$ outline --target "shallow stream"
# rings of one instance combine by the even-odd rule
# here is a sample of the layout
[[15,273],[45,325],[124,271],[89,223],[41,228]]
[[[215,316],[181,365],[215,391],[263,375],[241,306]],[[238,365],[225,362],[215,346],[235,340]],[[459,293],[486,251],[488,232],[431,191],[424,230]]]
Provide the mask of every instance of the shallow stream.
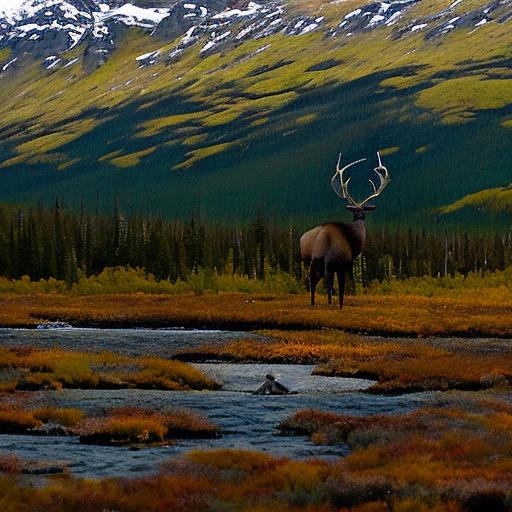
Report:
[[[215,440],[180,440],[176,445],[143,449],[136,451],[126,448],[81,445],[77,438],[0,435],[0,451],[10,451],[28,459],[68,461],[73,474],[90,477],[136,475],[154,471],[162,461],[191,449],[237,448],[260,450],[294,458],[316,457],[331,458],[347,453],[347,446],[317,446],[304,437],[289,437],[279,435],[276,428],[279,422],[300,409],[313,408],[350,414],[365,415],[380,413],[403,413],[416,409],[432,398],[432,393],[422,393],[393,397],[374,396],[363,392],[372,382],[366,380],[316,376],[311,375],[314,366],[292,365],[206,363],[194,365],[224,384],[222,390],[196,392],[145,390],[67,390],[40,393],[41,403],[69,407],[77,407],[91,413],[118,406],[148,407],[161,410],[177,407],[185,407],[204,413],[221,428],[223,436]],[[86,329],[52,330],[20,330],[0,329],[0,345],[50,347],[80,350],[110,350],[132,355],[148,354],[170,357],[178,349],[190,348],[204,344],[222,343],[247,336],[246,333],[214,331],[160,330],[108,330]],[[249,393],[261,383],[269,371],[296,394],[284,396],[259,396]]]

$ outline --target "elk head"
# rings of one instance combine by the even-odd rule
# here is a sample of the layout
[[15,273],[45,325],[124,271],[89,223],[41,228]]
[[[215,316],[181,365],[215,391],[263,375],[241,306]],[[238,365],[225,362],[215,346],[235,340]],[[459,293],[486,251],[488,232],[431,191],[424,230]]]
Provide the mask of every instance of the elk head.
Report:
[[344,174],[346,170],[353,166],[366,160],[366,158],[360,159],[350,163],[342,168],[340,168],[341,154],[339,156],[335,173],[331,180],[331,184],[336,194],[347,203],[346,207],[353,215],[355,220],[364,220],[364,212],[374,210],[376,206],[368,203],[373,199],[379,196],[390,180],[388,171],[386,167],[382,165],[380,154],[381,153],[377,152],[378,164],[373,170],[377,175],[379,182],[375,183],[372,179],[368,180],[374,192],[360,202],[355,201],[349,192],[348,187],[351,177],[345,178]]

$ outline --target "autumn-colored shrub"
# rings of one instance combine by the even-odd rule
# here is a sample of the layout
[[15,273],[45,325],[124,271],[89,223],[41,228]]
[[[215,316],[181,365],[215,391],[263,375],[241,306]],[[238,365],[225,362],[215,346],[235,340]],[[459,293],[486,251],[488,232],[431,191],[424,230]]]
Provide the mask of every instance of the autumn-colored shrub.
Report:
[[[498,440],[487,439],[485,429],[478,444],[478,436],[469,437],[457,433],[457,428],[449,428],[449,437],[435,429],[420,433],[410,430],[402,435],[402,443],[378,443],[355,451],[345,459],[330,463],[312,460],[293,461],[255,452],[225,449],[191,453],[169,460],[156,475],[135,479],[80,480],[67,477],[49,481],[45,486],[24,486],[20,481],[8,476],[0,477],[0,501],[12,505],[7,509],[22,512],[41,510],[49,512],[109,510],[124,512],[173,510],[173,512],[238,510],[246,512],[261,512],[269,510],[283,512],[452,512],[510,510],[511,486],[509,455]],[[432,410],[421,414],[447,418],[455,416],[467,423],[479,422],[487,413],[476,415],[464,410]],[[133,417],[135,412],[124,411]]]
[[80,442],[87,444],[122,445],[138,443],[143,444],[149,444],[162,442],[168,440],[183,438],[213,438],[219,435],[218,428],[203,416],[195,412],[182,409],[173,410],[166,413],[157,413],[153,411],[144,409],[121,408],[110,411],[107,416],[88,417],[81,421],[71,432],[80,435]]
[[512,382],[512,354],[506,349],[493,351],[463,350],[456,343],[452,348],[448,340],[442,346],[425,341],[370,339],[336,330],[320,330],[316,331],[258,331],[263,337],[231,342],[224,345],[204,346],[195,349],[183,351],[176,356],[188,360],[217,359],[241,362],[290,363],[306,364],[318,363],[313,374],[320,375],[371,379],[377,382],[366,391],[379,394],[396,394],[436,390],[445,391],[450,389],[475,390],[497,387],[508,388]]
[[192,451],[187,456],[187,460],[198,464],[206,468],[211,469],[212,473],[222,474],[223,471],[229,474],[237,473],[246,477],[268,471],[284,463],[284,459],[278,459],[270,455],[258,452],[252,452],[245,450],[237,450],[222,449],[209,452],[205,451]]
[[21,472],[22,467],[22,463],[21,459],[17,456],[9,453],[0,453],[0,473],[17,474]]
[[23,401],[0,396],[0,434],[79,435],[82,443],[93,444],[121,445],[137,443],[148,444],[183,438],[199,438],[206,439],[220,436],[220,429],[203,415],[187,409],[175,409],[162,413],[156,412],[150,409],[128,408],[119,408],[113,409],[103,416],[86,416],[84,412],[74,408],[40,407],[32,408],[23,406]]
[[307,410],[294,414],[280,426],[285,432],[313,436],[322,432],[326,441],[347,442],[352,450],[351,454],[337,463],[330,473],[327,483],[331,500],[340,507],[352,507],[368,501],[392,504],[394,510],[451,510],[456,511],[507,510],[512,496],[512,474],[510,462],[512,454],[512,416],[508,402],[467,398],[455,400],[459,407],[438,406],[426,408],[404,415],[387,415],[358,417]]
[[185,280],[179,280],[174,283],[167,280],[158,280],[151,274],[140,268],[106,267],[100,274],[87,277],[79,271],[78,280],[70,288],[66,282],[50,278],[46,280],[32,281],[28,276],[24,276],[17,280],[12,280],[0,276],[0,293],[4,293],[24,295],[45,294],[62,294],[76,296],[121,293],[169,294],[169,295],[192,293],[199,295],[206,293],[231,292],[254,293],[268,292],[279,293],[299,293],[304,291],[304,285],[289,274],[281,271],[271,271],[264,280],[254,279],[244,276],[229,274],[219,274],[211,270],[200,268],[195,272],[189,274]]
[[76,388],[92,389],[99,388],[108,389],[127,388],[181,390],[186,389],[217,389],[219,385],[195,368],[183,362],[150,357],[131,357],[107,352],[99,353],[84,353],[60,350],[20,349],[0,347],[0,370],[16,370],[17,374],[12,379],[11,385],[17,389],[27,391],[45,389]]
[[16,408],[10,408],[8,409],[0,409],[0,433],[5,434],[22,434],[30,432],[31,430],[42,426],[43,424],[40,420],[36,418],[32,412]]
[[77,326],[102,326],[109,327],[150,326],[154,327],[171,326],[252,329],[313,329],[330,328],[384,335],[417,336],[512,337],[512,297],[511,288],[488,286],[483,294],[480,288],[453,290],[448,294],[429,297],[419,294],[406,295],[400,293],[348,296],[342,314],[336,306],[328,306],[319,299],[319,305],[312,309],[307,295],[270,291],[245,293],[237,292],[222,292],[197,296],[192,293],[176,294],[145,292],[115,293],[98,293],[94,295],[45,294],[36,292],[17,294],[6,293],[1,295],[0,326],[32,326],[49,321],[64,321]]
[[85,413],[79,409],[73,408],[42,407],[33,411],[34,417],[44,423],[55,423],[64,427],[73,427],[85,417]]
[[27,400],[16,395],[12,396],[0,396],[0,434],[30,434],[35,432],[42,433],[51,425],[53,433],[57,433],[56,427],[61,427],[64,434],[67,428],[75,425],[84,417],[84,413],[77,409],[69,408],[47,407],[33,407],[28,404]]
[[[320,411],[312,409],[306,409],[297,412],[279,424],[278,428],[282,434],[293,435],[307,435],[320,444],[332,444],[342,442],[346,442],[353,433],[360,435],[372,431],[385,432],[399,430],[403,433],[412,429],[419,431],[425,428],[415,413],[399,417],[391,415],[355,416]],[[367,441],[363,443],[360,439],[356,445],[373,444]]]
[[[246,512],[278,511],[283,512],[473,512],[511,509],[512,491],[512,409],[510,403],[478,396],[472,398],[452,393],[435,405],[404,415],[384,415],[360,417],[314,411],[302,411],[288,420],[288,432],[312,435],[321,430],[335,432],[352,450],[348,456],[329,463],[315,460],[290,460],[256,452],[226,449],[190,452],[179,458],[175,457],[163,464],[158,474],[138,479],[79,480],[67,477],[49,481],[45,486],[28,486],[8,475],[0,476],[0,504],[10,504],[5,510],[23,512],[42,510],[49,512],[109,510],[124,512],[173,510],[173,512],[238,510]],[[161,419],[163,414],[146,410],[123,408],[110,411],[101,421],[123,422],[127,425],[123,435],[131,434],[133,425],[138,433],[141,418]],[[5,459],[6,471],[17,473],[19,466],[15,459]],[[162,434],[145,423],[144,428],[152,435],[158,436]]]
[[87,444],[96,444],[119,445],[135,443],[151,443],[160,442],[164,440],[166,432],[165,424],[157,418],[131,417],[122,417],[103,418],[88,418],[82,422],[77,431],[80,435],[80,442]]

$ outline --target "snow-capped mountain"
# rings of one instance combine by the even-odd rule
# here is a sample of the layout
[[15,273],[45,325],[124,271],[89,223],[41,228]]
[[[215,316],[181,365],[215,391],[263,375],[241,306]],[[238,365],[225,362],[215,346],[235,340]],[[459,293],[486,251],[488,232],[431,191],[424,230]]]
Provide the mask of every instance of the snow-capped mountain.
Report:
[[[0,0],[0,197],[17,202],[67,198],[109,208],[114,201],[133,209],[180,215],[198,204],[209,214],[239,215],[259,204],[270,204],[269,209],[306,217],[333,202],[328,184],[334,156],[340,152],[350,161],[371,154],[379,147],[393,172],[393,186],[387,191],[388,219],[401,223],[392,206],[422,216],[419,225],[441,208],[469,194],[507,185],[512,164],[512,0]],[[379,205],[379,219],[385,219],[386,209]]]
[[[50,69],[70,62],[64,54],[80,44],[90,46],[98,64],[102,63],[108,55],[116,46],[117,35],[128,27],[138,27],[161,39],[173,40],[180,37],[175,48],[167,57],[175,57],[185,48],[204,38],[201,53],[206,53],[230,43],[236,43],[248,38],[261,38],[281,31],[289,35],[305,34],[320,27],[323,17],[285,16],[285,7],[275,0],[261,2],[221,0],[207,1],[203,0],[199,3],[162,1],[148,3],[157,6],[147,7],[148,2],[109,0],[17,0],[0,9],[0,45],[11,47],[15,56],[25,52],[43,57],[46,67]],[[140,59],[141,63],[154,61],[157,56],[153,52]]]
[[142,54],[137,60],[140,65],[153,64],[161,59],[170,60],[180,55],[184,49],[195,44],[201,45],[200,53],[206,55],[230,46],[235,46],[249,39],[259,39],[278,33],[290,36],[299,36],[315,31],[323,31],[327,37],[347,38],[356,33],[382,27],[394,27],[393,37],[399,38],[418,31],[424,32],[427,39],[441,36],[461,27],[472,29],[489,22],[506,23],[512,15],[510,8],[512,0],[492,0],[483,7],[472,9],[462,15],[454,15],[454,9],[462,0],[456,0],[446,8],[432,14],[415,19],[404,25],[399,23],[405,12],[422,0],[388,0],[380,2],[370,2],[346,14],[334,25],[326,22],[320,10],[317,15],[308,15],[295,9],[292,3],[279,0],[185,0],[181,1],[161,0],[5,0],[0,10],[0,47],[9,47],[12,51],[10,60],[0,64],[4,71],[18,62],[23,54],[40,57],[46,68],[51,69],[68,64],[72,59],[65,55],[80,44],[88,47],[88,63],[93,67],[102,64],[117,46],[119,36],[129,27],[136,27],[146,31],[159,40],[176,41],[175,46],[165,54],[155,51]]

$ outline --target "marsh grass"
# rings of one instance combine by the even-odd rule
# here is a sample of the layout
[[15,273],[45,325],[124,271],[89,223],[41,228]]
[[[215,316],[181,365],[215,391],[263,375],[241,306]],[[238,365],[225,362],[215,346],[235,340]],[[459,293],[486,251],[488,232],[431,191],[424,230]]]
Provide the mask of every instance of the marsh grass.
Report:
[[[218,427],[201,414],[191,410],[180,408],[159,412],[150,409],[132,408],[127,407],[112,409],[101,415],[87,415],[81,410],[75,408],[43,407],[32,407],[28,400],[21,397],[13,403],[10,396],[4,395],[0,400],[0,434],[37,435],[69,435],[78,436],[83,444],[91,444],[119,446],[133,444],[156,444],[174,440],[191,438],[208,439],[219,437],[221,432]],[[0,457],[0,473],[2,461]]]
[[309,329],[332,328],[381,335],[416,336],[506,337],[512,336],[512,300],[508,289],[493,289],[488,293],[460,293],[457,298],[439,297],[426,297],[396,294],[348,297],[342,314],[336,306],[328,307],[321,304],[314,308],[309,307],[307,295],[221,293],[214,295],[195,296],[191,294],[175,296],[137,293],[71,297],[64,295],[0,295],[3,302],[0,312],[0,326],[33,326],[46,321],[65,321],[77,326],[120,327],[133,327],[137,326],[156,327],[176,326],[204,328],[251,329],[273,328],[290,329]]
[[512,407],[509,403],[494,399],[452,394],[450,400],[404,415],[386,415],[359,417],[314,411],[301,411],[285,421],[287,434],[310,435],[317,442],[347,442],[352,451],[347,457],[331,463],[315,460],[292,460],[252,451],[226,449],[190,452],[179,458],[174,457],[162,464],[159,474],[137,479],[79,480],[69,477],[49,481],[46,486],[28,487],[8,475],[0,478],[0,500],[16,505],[16,511],[46,510],[51,512],[105,510],[118,510],[123,512],[172,510],[177,512],[195,510],[215,511],[340,512],[476,512],[486,510],[510,510],[512,495],[512,450]]
[[[110,389],[129,388],[175,390],[198,389],[217,389],[219,385],[196,369],[186,363],[154,357],[130,357],[108,352],[96,353],[86,353],[67,351],[57,349],[45,350],[25,348],[20,349],[0,347],[0,371],[5,370],[12,376],[12,380],[2,385],[4,390],[23,390],[30,391],[44,389],[79,388],[86,389]],[[16,377],[12,373],[12,369],[17,371]]]
[[182,282],[159,281],[137,269],[106,269],[99,276],[83,278],[69,290],[64,282],[54,280],[31,282],[27,277],[14,282],[0,278],[0,326],[33,326],[46,321],[67,321],[73,325],[122,327],[135,326],[159,327],[180,325],[185,327],[243,329],[281,328],[292,329],[311,329],[330,328],[384,335],[415,336],[511,337],[512,330],[512,270],[483,274],[477,273],[439,278],[427,277],[402,280],[391,279],[380,283],[374,282],[360,294],[346,297],[346,308],[341,313],[336,306],[326,307],[323,297],[318,297],[318,306],[311,308],[302,284],[283,272],[272,274],[264,281],[234,275],[219,275],[203,269]]
[[81,410],[73,408],[43,407],[34,407],[26,397],[16,395],[4,395],[0,399],[0,434],[34,434],[55,433],[60,433],[64,434],[74,427],[84,418],[85,414]]
[[508,388],[512,382],[512,354],[505,349],[497,351],[464,350],[447,342],[441,347],[425,341],[372,339],[335,330],[320,330],[316,331],[260,331],[264,339],[250,339],[231,342],[221,346],[209,347],[205,346],[179,353],[178,357],[188,360],[203,360],[216,359],[240,362],[252,362],[306,364],[317,364],[313,374],[320,375],[371,379],[377,382],[366,391],[378,394],[398,394],[429,390],[445,391],[450,389],[473,390],[501,387]]
[[162,413],[144,409],[121,408],[112,410],[105,416],[89,417],[80,422],[72,432],[80,436],[80,442],[86,444],[120,445],[135,444],[150,444],[161,443],[165,441],[186,438],[214,438],[220,435],[218,428],[205,417],[195,412],[183,409],[177,409]]

